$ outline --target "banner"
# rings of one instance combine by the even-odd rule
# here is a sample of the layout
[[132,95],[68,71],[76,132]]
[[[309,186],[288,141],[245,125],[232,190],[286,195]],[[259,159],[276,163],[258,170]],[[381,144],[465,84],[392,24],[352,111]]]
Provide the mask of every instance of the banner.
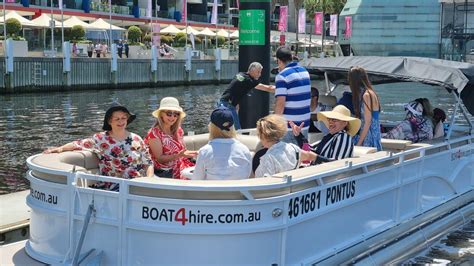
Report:
[[280,42],[280,46],[284,46],[286,41],[286,37],[283,33],[282,35],[281,33],[279,41]]
[[299,10],[298,21],[298,33],[305,33],[306,17],[305,13],[305,9],[301,9]]
[[59,0],[58,3],[60,11],[61,10],[63,10],[63,0]]
[[154,35],[153,38],[153,45],[158,46],[159,46],[161,41],[160,39],[160,35],[158,34],[159,35]]
[[330,36],[337,36],[337,33],[338,15],[331,15],[330,18]]
[[287,26],[288,10],[288,6],[280,6],[280,15],[279,20],[278,29],[280,32],[284,32],[287,31]]
[[183,0],[182,15],[182,22],[186,23],[187,21],[187,0]]
[[315,34],[317,34],[321,35],[323,31],[323,13],[321,12],[316,12],[315,15],[315,19],[314,17],[315,23]]
[[240,9],[240,0],[236,0],[236,5],[237,9]]
[[344,35],[346,39],[349,39],[352,35],[352,17],[350,16],[346,16],[345,19],[346,30],[345,31],[345,35]]
[[194,34],[192,33],[190,33],[190,40],[192,45],[192,49],[195,50],[195,41]]
[[152,0],[147,0],[146,16],[147,18],[151,18],[152,16]]
[[217,20],[218,11],[217,0],[214,0],[212,8],[211,23],[212,24],[217,25],[217,22],[218,18]]

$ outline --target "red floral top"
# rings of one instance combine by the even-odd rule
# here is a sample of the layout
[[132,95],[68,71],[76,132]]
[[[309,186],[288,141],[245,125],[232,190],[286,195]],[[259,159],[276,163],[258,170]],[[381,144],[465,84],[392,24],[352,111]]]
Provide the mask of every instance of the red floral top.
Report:
[[97,154],[99,161],[99,166],[100,174],[106,176],[110,176],[129,179],[146,176],[147,169],[152,163],[146,146],[141,137],[133,133],[129,133],[129,136],[123,140],[117,140],[110,136],[108,132],[101,132],[96,134],[91,138],[80,140],[74,142],[76,149],[83,150],[89,150]]
[[[144,140],[145,144],[149,147],[149,143],[150,139],[159,139],[162,144],[162,155],[172,155],[180,153],[185,147],[183,138],[184,132],[180,127],[177,132],[178,138],[176,139],[172,136],[166,134],[156,127],[154,127],[149,130]],[[155,169],[173,169],[173,178],[178,179],[186,179],[181,176],[181,171],[186,168],[194,166],[194,163],[189,160],[188,158],[182,157],[164,164],[158,162],[154,156],[152,152],[150,152],[153,163]]]

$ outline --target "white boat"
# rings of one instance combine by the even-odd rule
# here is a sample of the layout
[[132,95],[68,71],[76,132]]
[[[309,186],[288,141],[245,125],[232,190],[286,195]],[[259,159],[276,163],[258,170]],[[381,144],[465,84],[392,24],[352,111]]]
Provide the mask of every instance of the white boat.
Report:
[[[30,237],[25,246],[28,255],[47,264],[162,265],[188,264],[195,265],[211,264],[220,265],[294,265],[354,263],[371,264],[389,263],[422,246],[474,213],[474,138],[470,114],[474,113],[474,66],[431,59],[405,58],[345,57],[310,61],[308,68],[313,77],[325,77],[328,85],[340,83],[346,79],[348,68],[357,64],[366,68],[374,84],[389,82],[415,81],[445,87],[455,98],[457,103],[451,115],[450,126],[446,138],[416,144],[409,141],[383,140],[384,151],[356,147],[354,158],[294,170],[263,178],[226,181],[192,181],[157,178],[143,178],[127,180],[95,175],[98,161],[92,153],[84,151],[33,155],[27,161],[29,169],[27,177],[31,183],[31,192],[27,199],[31,212]],[[93,189],[88,186],[98,180],[120,183],[120,193]],[[188,149],[197,149],[207,143],[206,135],[185,137]],[[262,147],[255,136],[241,134],[238,138],[254,152]],[[455,118],[461,113],[466,121],[460,126]]]

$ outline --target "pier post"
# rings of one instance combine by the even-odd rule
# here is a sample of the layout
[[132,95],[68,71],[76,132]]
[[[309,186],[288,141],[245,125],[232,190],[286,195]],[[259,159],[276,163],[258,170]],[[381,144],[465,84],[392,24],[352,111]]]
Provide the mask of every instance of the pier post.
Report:
[[13,62],[14,58],[13,49],[13,42],[11,38],[10,38],[6,40],[5,45],[5,84],[6,92],[8,93],[12,93],[14,88],[13,78],[14,72]]
[[71,62],[70,43],[68,42],[63,42],[63,86],[68,87],[72,86],[71,85],[71,79],[70,75],[71,67]]
[[[270,80],[270,60],[271,56],[270,41],[270,12],[271,0],[241,0],[239,18],[240,22],[239,33],[239,72],[247,72],[250,63],[255,62],[262,64],[263,69],[260,82],[264,84],[269,84]],[[257,90],[253,90],[250,95],[244,98],[240,105],[239,115],[242,128],[254,128],[258,119],[269,113],[269,93]]]
[[155,45],[154,44],[151,48],[151,81],[153,84],[157,83],[157,68],[158,70],[157,64],[158,66],[157,58],[158,52],[157,54],[157,49]]
[[216,84],[219,84],[221,79],[221,50],[220,48],[216,48],[215,51],[215,74]]
[[118,84],[117,75],[117,67],[118,69],[117,62],[117,46],[115,43],[111,45],[111,83],[116,86]]
[[191,74],[192,66],[191,62],[192,52],[190,47],[186,47],[185,54],[185,71],[186,79],[185,77],[186,84],[190,84],[191,80]]

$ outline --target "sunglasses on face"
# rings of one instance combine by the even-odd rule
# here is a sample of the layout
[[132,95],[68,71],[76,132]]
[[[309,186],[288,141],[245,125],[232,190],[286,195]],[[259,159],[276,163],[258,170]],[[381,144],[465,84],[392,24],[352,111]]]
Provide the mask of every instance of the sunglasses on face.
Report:
[[165,110],[165,114],[169,117],[173,116],[176,117],[180,116],[180,112],[166,111]]

